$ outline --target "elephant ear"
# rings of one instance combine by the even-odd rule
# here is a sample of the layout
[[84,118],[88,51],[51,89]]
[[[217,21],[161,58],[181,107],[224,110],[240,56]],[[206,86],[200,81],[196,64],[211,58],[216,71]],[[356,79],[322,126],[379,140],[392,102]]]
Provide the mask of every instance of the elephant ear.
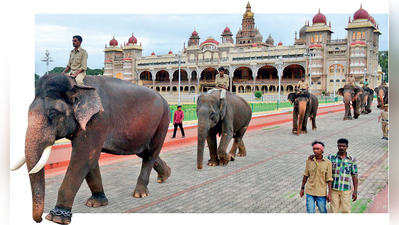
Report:
[[377,86],[374,90],[375,93],[378,93],[378,88]]
[[292,105],[295,100],[295,98],[296,94],[294,93],[290,93],[287,98],[287,100],[288,98],[291,104]]
[[337,92],[339,96],[340,95],[343,96],[343,94],[344,88],[339,88]]
[[103,107],[101,103],[101,100],[95,88],[88,86],[79,85],[75,85],[72,89],[67,92],[67,95],[72,102],[74,107],[74,115],[80,126],[84,130],[86,130],[86,125],[88,121],[92,118],[92,116],[101,111],[104,111]]

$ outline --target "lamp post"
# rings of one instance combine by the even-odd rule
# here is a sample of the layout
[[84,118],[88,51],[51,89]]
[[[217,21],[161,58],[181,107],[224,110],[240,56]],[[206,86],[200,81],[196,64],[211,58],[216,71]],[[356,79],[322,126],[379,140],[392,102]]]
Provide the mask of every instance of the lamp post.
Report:
[[45,62],[46,62],[47,70],[47,76],[48,74],[48,68],[49,62],[53,62],[52,57],[49,57],[50,53],[47,49],[45,53],[46,57],[42,57],[44,58],[40,61]]
[[364,68],[364,81],[362,82],[365,82],[366,76],[367,68]]
[[312,75],[312,57],[314,53],[310,52],[313,51],[309,49],[308,48],[307,53],[304,53],[305,57],[306,55],[309,56],[309,70],[310,68],[309,77],[309,93],[311,93],[311,89],[312,81],[311,77]]
[[277,68],[279,80],[278,93],[278,106],[280,102],[281,84],[282,71],[283,67],[282,56],[279,56],[278,61],[275,63]]
[[333,94],[334,100],[335,102],[335,98],[336,86],[336,78],[337,66],[338,62],[336,61],[333,63],[335,64],[334,69],[334,90]]
[[385,73],[383,71],[383,76],[382,81],[385,81]]
[[181,81],[181,73],[180,69],[181,65],[181,52],[180,50],[178,54],[179,58],[179,68],[178,77],[179,81],[178,88],[179,88],[178,95],[178,105],[180,105],[181,99],[180,91]]
[[375,71],[374,76],[374,88],[377,87],[377,78],[378,74],[377,71]]

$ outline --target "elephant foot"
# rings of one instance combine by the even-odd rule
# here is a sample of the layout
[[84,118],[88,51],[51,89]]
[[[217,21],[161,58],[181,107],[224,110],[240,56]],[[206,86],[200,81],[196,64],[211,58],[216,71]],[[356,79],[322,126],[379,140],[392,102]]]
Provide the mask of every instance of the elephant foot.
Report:
[[158,161],[160,162],[155,163],[154,168],[157,171],[158,175],[157,180],[159,183],[163,183],[164,182],[170,177],[171,173],[171,168],[162,160]]
[[226,165],[228,164],[230,160],[230,156],[228,154],[224,153],[223,154],[219,154],[219,156],[220,160],[219,160],[221,165]]
[[243,150],[240,149],[237,155],[238,157],[242,157],[246,156],[246,152],[247,151]]
[[295,134],[297,134],[297,129],[292,129],[292,133]]
[[317,129],[316,125],[315,127],[312,127],[312,130],[317,130]]
[[164,182],[170,177],[171,173],[171,169],[168,165],[167,168],[165,172],[166,173],[161,174],[160,172],[158,175],[157,181],[160,183],[163,183]]
[[147,187],[136,187],[135,191],[134,189],[133,197],[138,198],[143,198],[149,196],[149,191]]
[[299,133],[303,134],[307,134],[307,131],[305,130],[303,130]]
[[106,198],[104,193],[101,193],[97,194],[92,194],[92,196],[88,199],[87,200],[85,204],[86,206],[96,208],[98,207],[105,206],[108,204],[108,199]]
[[235,161],[235,154],[234,154],[230,152],[229,154],[230,160],[231,161]]
[[216,159],[210,159],[209,161],[208,159],[208,164],[206,165],[211,166],[217,166],[221,163],[218,162],[220,161]]
[[50,221],[60,224],[67,224],[71,223],[71,219],[72,215],[71,210],[62,208],[57,206],[55,208],[50,211],[50,212],[45,218]]

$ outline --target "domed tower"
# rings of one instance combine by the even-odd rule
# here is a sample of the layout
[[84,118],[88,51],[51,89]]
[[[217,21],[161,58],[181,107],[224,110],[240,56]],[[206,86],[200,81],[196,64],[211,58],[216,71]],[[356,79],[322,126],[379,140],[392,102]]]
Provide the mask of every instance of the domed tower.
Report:
[[312,26],[306,26],[302,27],[300,34],[300,38],[304,37],[306,40],[306,44],[310,46],[314,44],[320,44],[324,46],[325,46],[328,41],[331,40],[331,34],[333,33],[331,29],[331,24],[327,25],[327,20],[326,16],[321,13],[319,8],[319,12],[313,17],[312,22],[313,22]]
[[364,71],[366,71],[366,78],[370,80],[370,86],[374,86],[374,79],[370,79],[374,72],[378,70],[378,63],[376,59],[378,59],[379,47],[379,35],[381,35],[380,31],[378,30],[378,26],[374,18],[360,5],[360,9],[357,10],[353,15],[353,20],[349,17],[348,27],[346,29],[348,33],[347,35],[348,39],[348,48],[350,49],[349,72],[354,74],[355,79],[357,75],[359,81],[363,81]]
[[221,36],[222,36],[222,43],[229,43],[234,44],[234,42],[232,36],[233,36],[231,31],[229,27],[227,25],[223,32]]
[[197,30],[194,30],[191,35],[188,42],[188,47],[195,46],[193,47],[198,47],[199,45],[199,40],[200,38],[197,32],[195,31]]
[[254,43],[262,43],[263,41],[263,37],[256,28],[257,33],[254,37]]
[[104,74],[102,75],[106,76],[115,77],[115,75],[119,72],[121,72],[121,68],[117,68],[119,67],[117,66],[121,60],[123,55],[123,51],[121,47],[118,47],[118,42],[115,38],[114,35],[113,37],[109,42],[109,46],[105,45],[104,56]]
[[269,32],[269,37],[267,38],[265,43],[271,46],[274,46],[274,39],[272,38],[270,33]]
[[295,34],[295,45],[301,45],[306,44],[306,33],[307,29],[309,26],[309,21],[305,21],[305,22],[304,26],[300,29],[299,33],[299,37],[297,40],[296,31]]
[[138,73],[137,75],[135,71],[136,69],[136,59],[140,57],[142,57],[142,46],[137,44],[138,43],[137,39],[132,32],[132,36],[128,39],[128,42],[124,45],[123,50],[124,50],[123,65],[123,78],[131,80],[131,82],[137,84],[139,79],[138,78]]
[[249,2],[248,2],[246,7],[246,11],[243,15],[242,23],[242,27],[240,29],[237,33],[236,38],[236,44],[249,44],[249,46],[252,46],[253,41],[254,43],[254,38],[256,34],[257,34],[255,30],[254,13],[251,12],[251,7]]

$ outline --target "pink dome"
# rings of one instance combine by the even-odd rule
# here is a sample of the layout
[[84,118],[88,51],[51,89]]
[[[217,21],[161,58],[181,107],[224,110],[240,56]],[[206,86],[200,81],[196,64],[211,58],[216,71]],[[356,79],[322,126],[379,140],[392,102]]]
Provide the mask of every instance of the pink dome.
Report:
[[255,43],[251,46],[253,47],[257,47],[257,44]]
[[224,33],[231,32],[229,28],[226,26],[225,30],[224,28]]
[[278,46],[283,46],[283,43],[280,41],[278,44]]
[[195,30],[192,32],[192,36],[198,36],[198,34]]
[[353,18],[355,19],[353,20],[362,19],[369,19],[369,13],[361,7],[363,6],[361,5],[360,9],[355,12]]
[[151,55],[155,55],[155,53],[153,51]]
[[117,46],[118,45],[118,41],[113,37],[113,39],[109,42],[109,46]]
[[320,13],[320,9],[319,8],[319,13],[314,16],[312,22],[314,23],[312,24],[321,23],[326,24],[327,20],[325,16],[326,15],[324,15]]
[[168,54],[172,54],[174,53],[170,50]]
[[133,34],[132,35],[129,39],[127,44],[132,43],[132,44],[136,44],[137,43],[137,39],[135,38]]

